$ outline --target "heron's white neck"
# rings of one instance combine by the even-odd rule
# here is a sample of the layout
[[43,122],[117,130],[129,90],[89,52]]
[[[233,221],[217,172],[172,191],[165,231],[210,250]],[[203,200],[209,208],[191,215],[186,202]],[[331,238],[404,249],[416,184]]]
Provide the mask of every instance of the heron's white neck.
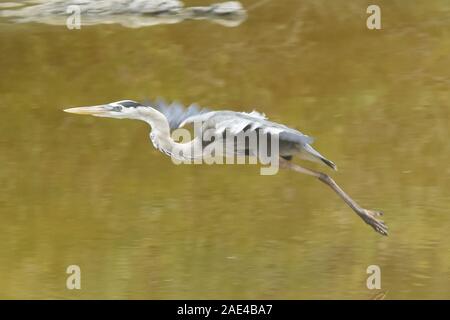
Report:
[[190,159],[194,159],[200,155],[195,154],[200,150],[201,152],[201,140],[198,136],[186,143],[180,143],[176,142],[172,139],[169,124],[166,117],[162,113],[151,107],[144,108],[139,108],[139,119],[148,123],[152,129],[150,136],[152,142],[155,147],[166,154],[181,160]]

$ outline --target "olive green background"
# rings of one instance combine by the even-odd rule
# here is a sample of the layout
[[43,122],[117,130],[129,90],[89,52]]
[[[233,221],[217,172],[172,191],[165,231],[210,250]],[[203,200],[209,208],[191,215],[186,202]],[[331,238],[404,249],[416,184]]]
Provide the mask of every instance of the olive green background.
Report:
[[[14,24],[0,19],[0,298],[13,299],[92,298],[127,298],[144,299],[177,298],[204,298],[369,299],[376,292],[366,289],[366,268],[373,264],[381,266],[383,290],[387,299],[450,298],[450,167],[449,123],[450,97],[450,4],[446,1],[375,1],[382,9],[382,30],[367,30],[366,23],[368,1],[242,1],[250,16],[240,27],[228,28],[206,21],[186,21],[179,24],[130,29],[115,25],[99,25],[70,31],[66,27],[35,24]],[[340,167],[333,175],[346,191],[367,208],[384,210],[391,236],[383,237],[364,224],[330,189],[309,177],[284,171],[274,176],[260,176],[258,166],[192,165],[177,166],[150,145],[147,125],[142,122],[77,116],[61,112],[63,108],[128,99],[140,100],[158,97],[220,109],[264,112],[273,120],[288,124],[316,138],[314,146]],[[81,266],[82,290],[66,290],[66,267],[72,264]],[[211,4],[205,0],[185,1],[186,5]],[[315,163],[303,163],[312,168],[320,168]]]

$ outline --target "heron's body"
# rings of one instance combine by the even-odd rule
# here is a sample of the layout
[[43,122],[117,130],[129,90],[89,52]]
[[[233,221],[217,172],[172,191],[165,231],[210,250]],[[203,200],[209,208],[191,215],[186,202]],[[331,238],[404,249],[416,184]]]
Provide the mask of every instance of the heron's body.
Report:
[[[195,132],[198,144],[201,142],[203,148],[211,143],[218,143],[225,144],[223,140],[217,139],[212,142],[203,138],[202,132],[213,131],[216,137],[221,137],[226,135],[227,139],[236,141],[235,137],[242,135],[248,135],[254,133],[257,137],[261,133],[268,136],[274,135],[278,138],[280,156],[289,160],[292,156],[297,155],[304,159],[321,163],[326,165],[336,170],[337,168],[335,164],[323,156],[311,146],[313,139],[297,130],[275,122],[269,121],[265,115],[255,111],[249,113],[243,112],[227,111],[210,111],[199,107],[195,105],[185,108],[178,103],[168,104],[164,100],[160,100],[153,103],[148,103],[148,106],[152,107],[161,112],[166,118],[169,124],[170,130],[181,128],[189,124],[199,124],[201,130]],[[248,143],[242,144],[234,143],[233,153],[237,155],[244,155],[257,156],[258,152],[259,142],[255,147]],[[157,148],[160,149],[159,141],[154,134],[152,141]],[[229,152],[227,155],[232,156]]]
[[[304,159],[324,164],[336,170],[335,164],[323,156],[311,146],[313,139],[297,130],[269,120],[262,114],[255,111],[250,113],[230,111],[212,111],[193,105],[187,108],[177,103],[168,104],[163,101],[150,102],[146,105],[130,100],[123,100],[103,105],[65,109],[66,112],[122,119],[134,119],[147,122],[151,127],[150,137],[153,144],[157,149],[170,156],[176,155],[184,159],[195,158],[199,156],[195,151],[200,147],[215,145],[223,145],[225,140],[231,138],[233,142],[235,137],[247,134],[258,133],[258,137],[262,135],[271,139],[275,136],[279,143],[278,154],[281,166],[286,168],[315,177],[329,186],[368,224],[381,234],[387,235],[387,228],[384,223],[375,218],[382,214],[377,211],[368,210],[361,207],[353,200],[326,174],[301,167],[290,162],[294,155]],[[180,143],[172,139],[171,132],[188,124],[194,124],[194,128],[201,130],[195,130],[194,138],[187,142]],[[255,147],[247,143],[235,143],[233,148],[227,150],[225,155],[250,155],[255,155],[260,146],[261,138]],[[212,132],[215,139],[206,139],[204,133],[208,131]]]

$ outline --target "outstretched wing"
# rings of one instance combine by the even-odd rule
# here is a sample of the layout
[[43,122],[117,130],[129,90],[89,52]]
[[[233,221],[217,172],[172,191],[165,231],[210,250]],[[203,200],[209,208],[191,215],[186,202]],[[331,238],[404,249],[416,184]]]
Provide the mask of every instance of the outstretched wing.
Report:
[[[298,151],[302,158],[309,160],[323,163],[337,171],[336,165],[331,161],[327,159],[309,145],[313,143],[313,138],[306,135],[297,130],[275,122],[269,121],[265,115],[254,111],[250,113],[229,111],[210,111],[207,109],[203,109],[194,104],[187,108],[178,103],[173,103],[169,105],[163,101],[159,100],[151,105],[166,116],[172,129],[182,127],[186,124],[193,123],[200,123],[203,131],[213,129],[215,137],[225,137],[229,134],[236,136],[253,132],[266,134],[267,136],[278,135],[279,139],[279,151],[281,156],[291,156]],[[234,154],[243,155],[256,155],[256,149],[249,145],[244,139],[244,142],[235,144]],[[208,144],[216,140],[208,140],[203,142]],[[198,131],[196,135],[201,134]]]
[[191,117],[203,114],[209,112],[209,110],[205,108],[202,108],[196,104],[192,104],[188,107],[183,106],[181,103],[177,102],[168,103],[164,100],[160,98],[154,101],[148,101],[144,104],[153,108],[164,114],[168,121],[171,129],[175,129],[179,127],[182,122]]
[[299,131],[281,124],[274,122],[268,120],[265,115],[254,111],[250,113],[229,111],[215,111],[206,113],[193,115],[187,118],[180,124],[181,127],[188,123],[201,122],[203,123],[203,129],[214,129],[217,136],[221,135],[226,131],[235,135],[245,132],[260,131],[265,134],[275,134],[279,135],[280,141],[284,141],[301,145],[313,143],[313,138],[303,134]]

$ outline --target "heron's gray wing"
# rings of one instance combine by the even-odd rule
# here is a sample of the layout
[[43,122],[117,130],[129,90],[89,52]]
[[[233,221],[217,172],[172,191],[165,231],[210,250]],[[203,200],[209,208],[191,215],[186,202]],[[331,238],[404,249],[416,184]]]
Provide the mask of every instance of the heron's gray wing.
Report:
[[185,121],[188,118],[208,112],[210,111],[206,108],[202,108],[196,104],[192,104],[188,107],[183,106],[181,103],[177,102],[168,103],[160,98],[154,101],[147,101],[145,105],[149,106],[154,108],[165,115],[169,123],[170,129],[175,129],[179,127],[181,123]]
[[[260,133],[265,134],[267,138],[272,139],[273,135],[278,136],[279,146],[279,155],[283,157],[288,157],[298,152],[305,159],[313,161],[322,162],[336,170],[336,165],[331,161],[327,159],[314,149],[311,146],[313,139],[297,130],[275,122],[269,121],[264,115],[254,111],[250,113],[229,111],[213,111],[202,114],[198,114],[187,118],[179,125],[182,126],[187,123],[201,123],[203,139],[204,144],[228,142],[230,137],[234,146],[233,150],[226,149],[227,154],[247,155],[256,156],[259,147],[259,143],[263,137]],[[255,145],[246,140],[246,135],[256,133],[256,137],[259,142]],[[205,140],[205,130],[213,130],[214,137],[211,141],[211,132],[207,133],[207,136]],[[266,143],[267,148],[271,148],[269,142]],[[238,137],[237,141],[233,138]],[[245,139],[239,139],[240,136]]]
[[204,122],[203,129],[209,129],[214,128],[217,135],[223,134],[226,130],[235,135],[245,132],[258,131],[267,134],[275,134],[279,135],[280,141],[288,142],[302,145],[305,144],[311,144],[314,139],[297,130],[275,122],[269,121],[264,115],[254,111],[250,113],[229,111],[220,111],[216,112],[212,112],[187,118],[182,124],[190,122],[200,121]]
[[[217,142],[224,139],[228,139],[234,136],[248,136],[254,134],[258,140],[261,138],[260,133],[264,134],[268,137],[273,135],[277,135],[279,139],[279,150],[281,155],[290,155],[304,147],[306,145],[312,143],[313,139],[296,130],[281,124],[270,121],[264,115],[254,111],[250,113],[227,111],[213,111],[207,113],[196,115],[188,118],[179,126],[183,126],[187,123],[200,123],[203,131],[203,138],[207,137],[205,141],[207,145],[212,133],[216,139],[212,140]],[[234,143],[234,153],[239,154],[254,155],[257,150],[248,143],[245,138]]]

